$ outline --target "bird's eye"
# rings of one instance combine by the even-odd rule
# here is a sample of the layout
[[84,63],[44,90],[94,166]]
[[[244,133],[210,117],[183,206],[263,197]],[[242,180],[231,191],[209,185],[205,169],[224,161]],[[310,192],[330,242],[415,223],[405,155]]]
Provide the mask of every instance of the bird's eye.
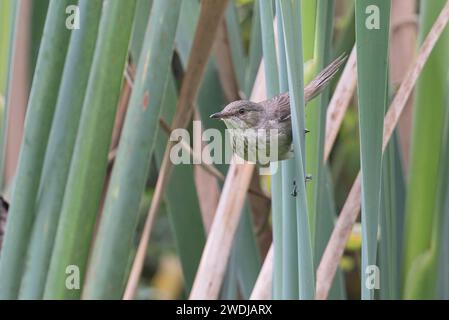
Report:
[[242,108],[240,109],[239,110],[239,114],[243,115],[245,112],[246,111]]

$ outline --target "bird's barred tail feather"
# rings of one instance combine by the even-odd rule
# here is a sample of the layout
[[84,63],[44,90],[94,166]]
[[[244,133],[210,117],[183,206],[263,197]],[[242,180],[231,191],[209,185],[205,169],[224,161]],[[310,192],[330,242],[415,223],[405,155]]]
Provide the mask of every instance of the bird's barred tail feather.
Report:
[[321,93],[322,90],[327,86],[330,81],[335,75],[347,59],[347,55],[343,54],[336,59],[331,63],[324,69],[304,88],[305,100],[307,102],[311,100]]

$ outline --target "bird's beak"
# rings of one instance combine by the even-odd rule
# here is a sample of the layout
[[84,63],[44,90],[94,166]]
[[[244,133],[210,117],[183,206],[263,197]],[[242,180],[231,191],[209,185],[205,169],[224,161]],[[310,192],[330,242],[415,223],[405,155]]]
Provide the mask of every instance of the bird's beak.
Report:
[[219,113],[215,113],[211,115],[210,114],[210,118],[215,119],[221,119],[223,116],[221,112],[217,112]]

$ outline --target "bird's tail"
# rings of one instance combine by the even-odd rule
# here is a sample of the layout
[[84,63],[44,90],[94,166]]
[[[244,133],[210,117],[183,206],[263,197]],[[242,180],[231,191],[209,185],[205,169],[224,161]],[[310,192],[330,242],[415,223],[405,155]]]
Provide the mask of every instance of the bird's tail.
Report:
[[323,89],[327,86],[330,81],[335,75],[346,60],[348,55],[343,54],[337,58],[318,74],[311,82],[307,84],[304,90],[305,98],[306,103],[311,100],[321,93]]

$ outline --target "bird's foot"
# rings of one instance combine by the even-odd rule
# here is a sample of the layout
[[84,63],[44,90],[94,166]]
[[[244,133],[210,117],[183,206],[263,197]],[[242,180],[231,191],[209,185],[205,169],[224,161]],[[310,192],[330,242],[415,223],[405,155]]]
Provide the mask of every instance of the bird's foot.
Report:
[[306,183],[310,181],[312,181],[312,175],[311,174],[307,174],[305,177],[305,181]]
[[291,193],[292,196],[295,197],[297,196],[297,187],[295,179],[293,182],[293,189]]

